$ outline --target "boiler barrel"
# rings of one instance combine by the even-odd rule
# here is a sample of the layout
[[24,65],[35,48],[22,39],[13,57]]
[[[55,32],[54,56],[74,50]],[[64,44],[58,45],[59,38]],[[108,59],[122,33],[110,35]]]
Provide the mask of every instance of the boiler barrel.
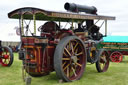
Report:
[[65,3],[64,8],[69,11],[74,12],[85,12],[91,14],[96,14],[97,10],[96,7],[92,6],[80,5],[72,3]]

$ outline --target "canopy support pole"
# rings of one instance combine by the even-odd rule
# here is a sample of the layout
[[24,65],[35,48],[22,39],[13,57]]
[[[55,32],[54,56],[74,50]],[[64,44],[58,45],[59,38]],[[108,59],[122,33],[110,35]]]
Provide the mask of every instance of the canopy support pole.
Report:
[[33,17],[34,23],[34,33],[36,36],[36,18],[34,13]]
[[105,18],[105,36],[107,36],[107,20]]
[[24,35],[24,24],[23,19],[23,15],[21,15],[21,32],[22,34],[20,35]]
[[72,27],[71,28],[73,33],[74,29],[73,24],[73,19],[72,21]]

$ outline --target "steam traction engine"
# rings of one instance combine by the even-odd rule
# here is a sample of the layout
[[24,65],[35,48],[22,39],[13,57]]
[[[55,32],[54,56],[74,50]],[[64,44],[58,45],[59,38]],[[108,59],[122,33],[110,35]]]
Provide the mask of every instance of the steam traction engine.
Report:
[[6,46],[2,46],[1,44],[1,40],[0,42],[0,64],[5,67],[8,67],[12,65],[13,61],[13,53],[11,48],[10,50],[10,48]]
[[[98,43],[102,41],[101,38],[102,40],[103,35],[99,32],[100,28],[94,22],[94,20],[101,20],[105,21],[105,29],[107,29],[107,20],[114,20],[115,18],[116,17],[103,16],[97,15],[97,9],[94,7],[85,6],[68,3],[65,4],[65,9],[71,12],[63,12],[49,11],[41,9],[29,7],[20,8],[13,11],[8,14],[9,18],[18,19],[19,19],[21,40],[21,48],[19,52],[19,57],[23,62],[23,67],[28,74],[34,77],[45,76],[43,75],[48,75],[50,72],[55,71],[58,77],[63,80],[68,82],[80,79],[84,72],[86,65],[87,61],[91,63],[96,63],[96,67],[99,73],[100,72],[104,72],[108,69],[109,63],[109,57],[107,52],[103,49],[99,49],[96,47]],[[41,23],[41,20],[46,22],[36,30],[36,21]],[[30,22],[32,21],[34,30],[30,29]],[[41,35],[37,35],[37,30],[40,34]],[[66,28],[66,27],[68,23],[69,28]],[[61,26],[65,24],[66,23],[67,24],[63,27]],[[85,12],[83,13],[78,13],[80,12]]]

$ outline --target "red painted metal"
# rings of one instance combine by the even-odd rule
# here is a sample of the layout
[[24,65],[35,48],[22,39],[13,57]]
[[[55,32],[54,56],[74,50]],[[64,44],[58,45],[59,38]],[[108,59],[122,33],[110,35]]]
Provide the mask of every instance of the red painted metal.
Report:
[[1,65],[4,66],[8,66],[9,62],[10,62],[9,57],[10,59],[10,55],[8,54],[8,50],[6,48],[4,53],[3,51],[1,54],[2,58],[1,59]]
[[4,55],[3,56],[4,59],[8,59],[9,57],[10,56],[6,54]]
[[[44,47],[41,45],[35,45],[36,42],[34,41],[38,38],[30,37],[26,37],[22,38],[23,45],[22,48],[25,48],[28,54],[27,55],[27,60],[30,60],[26,62],[27,64],[30,63],[30,64],[35,63],[36,65],[36,67],[35,68],[27,67],[29,68],[29,72],[33,74],[36,74],[34,73],[42,75],[45,73],[47,73],[53,71],[53,66],[54,68],[53,63],[53,58],[55,46],[51,46],[47,45],[48,46]],[[53,44],[55,43],[51,41],[51,42],[49,40],[50,45],[52,43]],[[31,56],[34,56],[34,58],[31,58]],[[43,42],[43,39],[42,40]]]
[[117,62],[118,63],[122,61],[123,59],[123,54],[122,53],[118,51],[113,51],[115,52],[112,52],[110,56],[110,60],[113,62]]

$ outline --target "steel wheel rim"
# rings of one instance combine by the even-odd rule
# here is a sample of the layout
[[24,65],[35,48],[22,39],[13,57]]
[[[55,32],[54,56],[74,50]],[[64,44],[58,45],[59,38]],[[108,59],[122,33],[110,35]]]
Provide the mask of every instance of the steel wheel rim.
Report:
[[85,51],[83,50],[85,50],[82,44],[79,40],[71,40],[65,45],[62,57],[62,68],[65,75],[68,79],[74,81],[72,80],[76,80],[80,76],[84,69],[83,69],[85,65],[86,61],[84,60],[86,60],[84,56],[86,56],[85,53]]

